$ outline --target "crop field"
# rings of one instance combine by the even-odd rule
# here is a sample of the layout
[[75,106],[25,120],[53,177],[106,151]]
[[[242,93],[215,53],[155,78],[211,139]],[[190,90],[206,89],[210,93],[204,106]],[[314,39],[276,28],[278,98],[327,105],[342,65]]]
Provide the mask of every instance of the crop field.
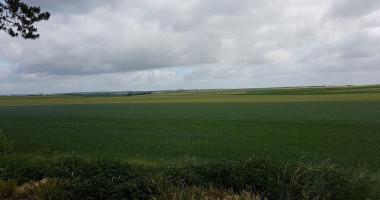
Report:
[[89,157],[100,155],[113,157],[134,162],[152,164],[163,162],[177,162],[192,160],[198,162],[222,159],[239,159],[251,156],[269,157],[275,161],[294,163],[301,159],[318,162],[328,160],[348,168],[357,168],[364,167],[377,172],[380,168],[380,86],[355,86],[357,87],[315,88],[288,88],[253,90],[202,91],[192,92],[166,93],[127,97],[90,97],[56,96],[0,97],[0,127],[9,139],[14,140],[15,151],[19,153],[36,154],[51,152]]
[[0,199],[193,199],[262,199],[277,200],[342,199],[347,200],[378,199],[380,190],[380,84],[369,86],[280,88],[225,90],[178,91],[130,96],[116,96],[112,94],[77,94],[65,95],[0,97],[0,177]]

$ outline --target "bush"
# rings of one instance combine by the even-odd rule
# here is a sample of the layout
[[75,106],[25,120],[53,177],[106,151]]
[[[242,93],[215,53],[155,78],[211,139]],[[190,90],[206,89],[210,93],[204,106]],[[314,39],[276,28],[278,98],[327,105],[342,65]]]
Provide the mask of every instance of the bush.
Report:
[[365,174],[359,175],[355,173],[346,171],[334,165],[328,163],[316,164],[301,163],[298,165],[285,165],[277,164],[267,159],[260,159],[252,158],[239,161],[220,161],[198,166],[191,166],[178,170],[172,169],[166,172],[166,176],[174,178],[189,186],[199,186],[206,187],[210,184],[217,187],[231,189],[238,192],[247,191],[253,192],[269,199],[343,199],[347,200],[352,199],[369,199],[374,198],[376,189],[372,187],[376,184],[370,175]]
[[[296,165],[282,165],[267,159],[260,159],[254,158],[237,161],[219,161],[202,164],[191,163],[179,166],[175,165],[156,167],[137,166],[118,161],[104,159],[88,160],[74,156],[67,157],[38,159],[34,156],[29,157],[14,157],[3,159],[0,163],[0,180],[17,179],[17,184],[22,185],[33,180],[42,180],[49,176],[49,184],[33,189],[30,195],[41,196],[52,199],[59,194],[64,194],[57,199],[64,199],[68,197],[72,199],[147,199],[155,198],[160,199],[218,199],[256,199],[260,196],[269,199],[356,199],[375,199],[379,181],[374,180],[374,176],[367,175],[366,173],[350,172],[328,163],[317,164],[303,163]],[[11,195],[11,189],[5,185],[2,196]]]

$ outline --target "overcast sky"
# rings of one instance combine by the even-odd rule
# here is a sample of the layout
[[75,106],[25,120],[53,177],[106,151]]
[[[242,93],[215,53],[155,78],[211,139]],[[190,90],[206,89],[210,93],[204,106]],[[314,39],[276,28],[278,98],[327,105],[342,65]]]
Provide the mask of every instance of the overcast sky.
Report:
[[246,88],[321,85],[364,84],[380,84],[380,0],[196,0],[49,0],[23,0],[28,4],[40,6],[42,10],[51,12],[51,20],[35,24],[41,36],[38,40],[26,40],[19,38],[12,38],[4,32],[0,32],[0,94],[51,93],[87,91],[111,91],[210,88]]

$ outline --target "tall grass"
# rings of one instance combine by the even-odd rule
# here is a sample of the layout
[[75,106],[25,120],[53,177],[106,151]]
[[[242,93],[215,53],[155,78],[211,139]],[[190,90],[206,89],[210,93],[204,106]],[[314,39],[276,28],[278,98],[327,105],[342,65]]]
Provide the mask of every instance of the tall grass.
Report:
[[277,163],[269,159],[252,158],[234,161],[230,160],[215,161],[206,163],[189,163],[185,165],[144,166],[106,159],[98,159],[86,160],[76,156],[52,158],[42,157],[38,159],[13,156],[1,159],[0,166],[1,171],[0,179],[4,181],[11,180],[17,180],[17,186],[12,183],[2,185],[0,189],[1,195],[8,196],[12,194],[12,187],[18,187],[29,182],[37,182],[44,179],[50,180],[48,185],[41,185],[34,187],[30,195],[51,196],[61,194],[72,199],[120,199],[124,198],[131,199],[245,199],[257,199],[261,198],[293,200],[298,199],[340,199],[345,200],[376,199],[379,191],[379,180],[373,174],[362,172],[348,171],[338,166],[328,163],[314,164],[301,162],[296,165]]

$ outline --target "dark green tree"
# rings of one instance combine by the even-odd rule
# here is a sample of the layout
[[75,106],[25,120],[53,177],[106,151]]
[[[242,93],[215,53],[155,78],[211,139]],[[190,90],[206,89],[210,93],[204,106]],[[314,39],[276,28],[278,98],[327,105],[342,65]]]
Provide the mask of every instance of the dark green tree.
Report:
[[19,0],[5,0],[4,3],[0,3],[0,29],[6,32],[13,37],[17,37],[20,36],[25,39],[36,39],[40,36],[37,32],[37,28],[35,28],[33,24],[38,21],[47,20],[50,18],[50,13],[46,12],[41,12],[40,7],[29,6]]

